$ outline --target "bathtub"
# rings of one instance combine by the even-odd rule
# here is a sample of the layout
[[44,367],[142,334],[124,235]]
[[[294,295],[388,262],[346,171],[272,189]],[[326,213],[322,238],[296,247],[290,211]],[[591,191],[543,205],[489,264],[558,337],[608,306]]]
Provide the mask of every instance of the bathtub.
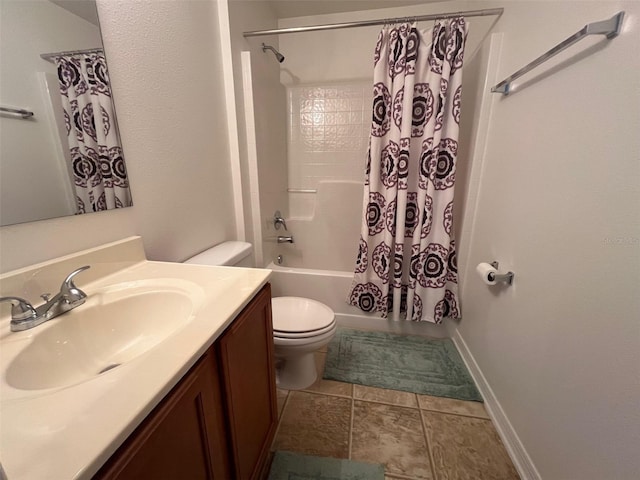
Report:
[[334,310],[338,324],[344,327],[365,330],[372,330],[406,334],[420,335],[438,338],[446,338],[450,336],[444,325],[437,325],[427,322],[396,321],[381,318],[375,315],[366,313],[350,305],[346,301],[347,295],[352,282],[353,276],[351,272],[302,268],[270,263],[266,268],[271,269],[273,273],[271,278],[272,296],[296,296],[309,298],[322,302]]

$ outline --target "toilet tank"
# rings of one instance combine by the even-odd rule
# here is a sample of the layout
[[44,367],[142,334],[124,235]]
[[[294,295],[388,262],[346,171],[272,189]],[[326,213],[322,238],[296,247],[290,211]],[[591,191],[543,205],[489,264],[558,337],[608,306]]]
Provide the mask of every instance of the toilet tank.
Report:
[[186,260],[184,263],[191,264],[217,266],[229,266],[252,267],[252,260],[251,255],[253,246],[249,243],[240,241],[227,241],[212,247]]

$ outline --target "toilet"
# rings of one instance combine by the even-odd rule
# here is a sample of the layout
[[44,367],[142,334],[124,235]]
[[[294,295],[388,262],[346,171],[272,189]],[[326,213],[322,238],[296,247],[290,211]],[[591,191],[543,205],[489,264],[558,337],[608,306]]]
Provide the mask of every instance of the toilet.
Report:
[[250,243],[239,241],[227,241],[210,248],[186,260],[184,263],[191,264],[215,266],[225,266],[252,267],[251,260],[252,246]]
[[317,372],[315,360],[315,352],[327,345],[335,335],[337,327],[333,310],[320,302],[308,298],[288,297],[272,297],[272,311],[276,364],[276,379],[278,387],[287,390],[297,390],[306,388],[316,382]]
[[[334,336],[337,327],[333,310],[320,302],[307,298],[287,296],[272,298],[272,315],[276,365],[276,379],[278,387],[287,390],[297,390],[306,388],[316,382],[317,374],[315,352],[327,345]],[[188,259],[184,263],[200,265],[251,267],[252,244],[246,242],[236,241],[228,241],[208,249]]]

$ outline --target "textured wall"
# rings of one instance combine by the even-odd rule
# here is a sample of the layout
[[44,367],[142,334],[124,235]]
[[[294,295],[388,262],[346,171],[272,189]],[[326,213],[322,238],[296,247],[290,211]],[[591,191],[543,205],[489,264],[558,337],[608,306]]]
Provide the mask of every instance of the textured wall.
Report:
[[363,182],[364,176],[364,169],[371,122],[372,94],[371,82],[327,83],[305,86],[287,86],[289,187],[307,189],[315,189],[320,180],[350,180]]
[[[599,38],[588,38],[517,82],[524,87],[507,97],[482,91],[493,105],[477,198],[469,198],[474,233],[463,241],[470,247],[468,263],[461,265],[463,318],[458,329],[543,480],[640,478],[637,448],[640,443],[640,299],[638,292],[640,285],[640,109],[640,58],[637,53],[640,36],[637,23],[640,7],[637,2],[504,2],[505,12],[495,30],[504,34],[497,77],[501,80],[583,26],[626,9],[628,18],[622,35],[610,41]],[[504,290],[483,285],[473,271],[477,262],[499,260],[502,268],[516,272],[514,286]]]

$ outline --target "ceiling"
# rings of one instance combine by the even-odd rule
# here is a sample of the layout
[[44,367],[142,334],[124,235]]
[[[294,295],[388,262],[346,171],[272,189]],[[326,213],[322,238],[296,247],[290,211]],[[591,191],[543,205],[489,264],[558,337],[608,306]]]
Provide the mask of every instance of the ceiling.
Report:
[[94,0],[49,0],[53,3],[80,17],[97,26],[99,25],[97,13],[96,5]]
[[[443,0],[265,0],[271,3],[278,18],[286,18],[307,16],[365,10],[369,10],[412,5],[417,5],[437,2]],[[98,18],[95,4],[95,0],[49,0],[53,3],[88,21],[94,25],[98,25]],[[238,1],[257,1],[255,0],[234,0]]]
[[380,9],[385,8],[432,3],[442,0],[270,0],[271,3],[278,18],[285,18],[316,15],[354,11]]

